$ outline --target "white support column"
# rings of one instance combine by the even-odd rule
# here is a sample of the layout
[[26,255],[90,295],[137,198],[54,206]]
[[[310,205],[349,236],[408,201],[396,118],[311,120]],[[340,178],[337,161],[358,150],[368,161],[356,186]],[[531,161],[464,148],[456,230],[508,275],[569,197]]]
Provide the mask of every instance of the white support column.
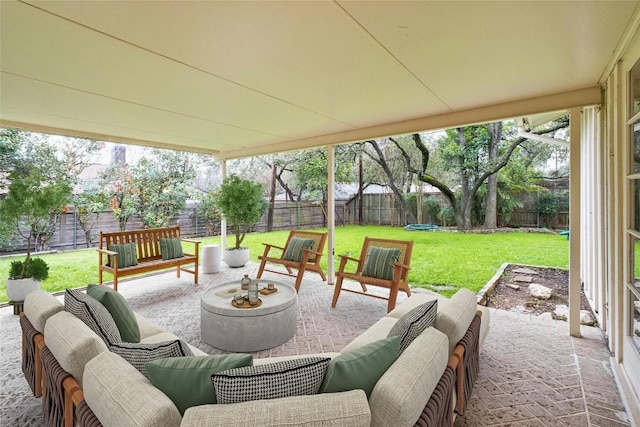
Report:
[[335,148],[333,145],[329,145],[327,148],[328,169],[327,167],[328,178],[327,201],[328,201],[327,212],[327,226],[328,236],[327,261],[328,265],[327,272],[327,282],[330,286],[334,284],[334,244],[335,222],[335,203],[334,194],[335,166],[334,162]]
[[581,284],[580,269],[581,215],[580,207],[581,205],[581,198],[580,194],[581,186],[581,108],[573,108],[570,112],[570,206],[569,210],[570,222],[569,272],[569,332],[571,336],[580,337],[580,292]]
[[[227,223],[225,218],[222,218],[221,223],[221,250],[223,254],[225,253],[227,237]],[[227,176],[227,161],[223,160],[221,164],[221,177],[223,181]]]

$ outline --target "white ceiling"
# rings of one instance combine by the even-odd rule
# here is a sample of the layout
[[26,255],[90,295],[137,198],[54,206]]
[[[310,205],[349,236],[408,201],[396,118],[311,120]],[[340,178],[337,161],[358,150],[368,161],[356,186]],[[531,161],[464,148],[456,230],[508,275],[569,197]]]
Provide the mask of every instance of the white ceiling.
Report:
[[0,1],[0,122],[5,125],[118,141],[212,153],[224,159],[421,130],[472,120],[490,120],[565,108],[599,101],[598,82],[615,57],[625,36],[637,28],[639,1],[534,1],[504,2],[302,1],[298,2],[180,1]]

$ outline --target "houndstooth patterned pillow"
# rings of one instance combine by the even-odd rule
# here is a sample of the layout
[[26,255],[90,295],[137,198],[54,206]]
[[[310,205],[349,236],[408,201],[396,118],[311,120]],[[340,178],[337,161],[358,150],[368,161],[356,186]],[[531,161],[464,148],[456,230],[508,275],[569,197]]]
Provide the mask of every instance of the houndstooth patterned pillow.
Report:
[[90,296],[78,290],[66,290],[64,300],[64,309],[81,320],[103,340],[107,346],[118,343],[122,341],[118,327],[109,311],[98,301]]
[[149,379],[145,364],[155,360],[173,357],[194,356],[188,345],[181,340],[175,340],[156,343],[129,343],[123,342],[110,346],[109,350],[114,353],[119,355],[141,372],[146,377]]
[[277,362],[270,364],[237,368],[214,373],[211,377],[218,403],[226,404],[265,399],[271,399],[285,397],[317,394],[324,378],[330,359],[319,357],[310,357],[300,359]]
[[400,336],[401,338],[400,347],[398,356],[410,345],[412,341],[428,328],[434,325],[437,313],[437,299],[423,304],[413,309],[406,314],[393,326],[387,337]]

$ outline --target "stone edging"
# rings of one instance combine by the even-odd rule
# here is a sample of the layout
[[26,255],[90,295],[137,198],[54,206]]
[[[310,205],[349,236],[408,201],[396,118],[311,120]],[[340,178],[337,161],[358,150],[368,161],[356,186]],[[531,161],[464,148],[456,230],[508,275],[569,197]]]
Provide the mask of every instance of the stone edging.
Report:
[[477,296],[477,304],[482,305],[486,305],[486,294],[491,291],[495,288],[497,282],[503,274],[505,270],[511,263],[506,262],[499,267],[494,275],[478,293]]

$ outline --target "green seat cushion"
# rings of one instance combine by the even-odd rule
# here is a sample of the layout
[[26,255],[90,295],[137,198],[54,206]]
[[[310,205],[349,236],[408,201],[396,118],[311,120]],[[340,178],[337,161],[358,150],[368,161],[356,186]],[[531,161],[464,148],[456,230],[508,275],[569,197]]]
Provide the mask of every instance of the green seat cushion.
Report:
[[364,266],[362,273],[364,276],[387,280],[393,280],[394,268],[391,262],[397,262],[400,255],[400,250],[392,248],[383,248],[371,246],[368,251]]
[[395,361],[398,357],[401,339],[398,335],[373,342],[349,352],[343,353],[333,358],[330,362],[319,393],[327,393],[347,391],[361,388],[369,398],[377,381]]
[[146,363],[146,368],[149,378],[153,385],[162,391],[171,399],[182,415],[190,407],[217,403],[216,396],[211,384],[211,375],[220,371],[252,365],[252,356],[248,354],[228,354],[224,355],[198,356],[161,359]]
[[135,343],[140,342],[140,330],[135,316],[128,303],[121,294],[108,287],[100,285],[87,285],[87,294],[101,303],[109,312],[113,318],[119,330],[122,341]]
[[[109,245],[107,250],[113,251],[118,253],[118,268],[133,266],[138,264],[136,252],[136,245],[132,242],[133,243],[117,244]],[[114,257],[110,257],[109,265],[113,268],[115,267],[114,261]]]
[[184,256],[183,251],[180,240],[177,238],[166,238],[162,239],[159,239],[160,250],[161,254],[163,260],[167,260],[171,259],[180,258]]
[[284,260],[299,262],[302,260],[303,254],[303,249],[312,249],[314,245],[315,241],[314,239],[308,239],[296,237],[292,237],[289,242],[285,251],[283,255]]
[[306,357],[308,358],[295,359],[261,365],[237,368],[214,373],[211,377],[218,403],[226,404],[257,400],[317,394],[324,378],[330,359],[319,357]]
[[438,299],[420,305],[410,311],[398,320],[389,332],[388,337],[397,336],[401,337],[399,353],[400,355],[413,341],[417,337],[426,329],[434,325],[437,314]]

